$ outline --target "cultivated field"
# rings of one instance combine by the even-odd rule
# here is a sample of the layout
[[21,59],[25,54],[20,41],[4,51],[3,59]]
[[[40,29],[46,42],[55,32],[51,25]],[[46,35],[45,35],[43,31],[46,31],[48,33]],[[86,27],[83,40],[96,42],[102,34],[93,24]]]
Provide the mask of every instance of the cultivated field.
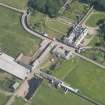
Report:
[[24,30],[21,25],[20,20],[21,14],[17,13],[14,12],[8,9],[6,9],[2,7],[0,7],[0,14],[1,12],[0,21],[0,47],[3,48],[6,53],[14,57],[16,57],[18,53],[19,54],[21,52],[23,52],[30,55],[30,54],[34,54],[33,53],[38,46],[40,42],[40,39],[36,37],[34,37],[26,32]]

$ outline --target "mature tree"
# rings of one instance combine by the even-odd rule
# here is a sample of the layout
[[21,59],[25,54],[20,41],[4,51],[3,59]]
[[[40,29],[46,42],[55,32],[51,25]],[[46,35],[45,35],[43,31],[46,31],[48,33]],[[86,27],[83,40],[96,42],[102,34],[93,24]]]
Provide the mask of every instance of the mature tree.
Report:
[[89,5],[92,4],[93,0],[80,0],[78,1],[83,2],[89,4]]
[[37,10],[47,14],[51,17],[54,17],[58,15],[58,12],[61,7],[62,6],[63,6],[66,1],[67,0],[29,0],[28,3],[28,7],[32,9],[33,10]]
[[28,7],[34,10],[37,9],[44,12],[45,10],[46,0],[29,0],[28,3]]
[[99,28],[98,33],[99,31],[99,36],[101,40],[102,44],[105,44],[105,19],[103,19],[98,22]]
[[91,5],[94,5],[95,8],[99,10],[105,11],[105,0],[80,0],[78,1],[84,2]]
[[101,10],[105,11],[105,0],[93,0],[95,3],[95,7],[96,5],[97,9],[101,9]]

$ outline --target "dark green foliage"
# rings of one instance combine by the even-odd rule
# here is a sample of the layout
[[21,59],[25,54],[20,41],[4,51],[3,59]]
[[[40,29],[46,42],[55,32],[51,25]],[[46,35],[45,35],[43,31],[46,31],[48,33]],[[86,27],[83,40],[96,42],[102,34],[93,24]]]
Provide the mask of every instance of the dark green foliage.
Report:
[[99,31],[98,29],[100,40],[101,38],[101,43],[105,45],[105,19],[100,20],[97,24],[99,25]]
[[84,2],[89,4],[93,4],[95,8],[95,9],[103,11],[105,11],[105,0],[80,0],[78,1]]
[[94,5],[95,9],[103,11],[105,11],[105,0],[92,0]]
[[94,1],[92,0],[79,0],[79,1],[85,3],[90,4]]
[[47,14],[51,17],[54,17],[58,15],[58,13],[59,9],[63,6],[66,1],[67,0],[29,0],[28,3],[28,7],[33,10],[37,10]]

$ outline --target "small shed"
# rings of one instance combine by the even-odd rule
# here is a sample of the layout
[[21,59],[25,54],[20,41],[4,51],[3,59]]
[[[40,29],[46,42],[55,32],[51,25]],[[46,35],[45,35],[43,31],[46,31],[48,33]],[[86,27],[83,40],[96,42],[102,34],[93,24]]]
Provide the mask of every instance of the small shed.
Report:
[[12,87],[15,91],[19,86],[19,82],[15,82],[12,86]]

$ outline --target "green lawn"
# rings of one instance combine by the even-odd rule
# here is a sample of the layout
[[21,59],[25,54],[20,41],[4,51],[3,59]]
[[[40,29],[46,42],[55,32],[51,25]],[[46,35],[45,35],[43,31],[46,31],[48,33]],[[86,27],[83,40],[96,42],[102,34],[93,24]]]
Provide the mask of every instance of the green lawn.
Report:
[[21,14],[17,13],[14,12],[8,9],[6,9],[2,7],[0,7],[0,15],[1,13],[0,18],[0,47],[3,48],[6,53],[14,57],[21,52],[31,55],[36,49],[37,48],[38,48],[40,41],[40,39],[29,34],[25,31],[24,30],[21,25],[20,20],[20,18]]
[[16,98],[13,104],[11,105],[25,105],[26,103],[23,99],[19,98],[16,97]]
[[88,10],[88,5],[87,5],[83,3],[79,2],[79,0],[73,0],[73,2],[69,4],[71,6],[66,10],[65,11],[63,15],[64,16],[68,18],[73,22],[75,22],[77,20],[77,16],[80,16],[80,14],[86,14]]
[[99,12],[95,11],[89,18],[86,23],[87,26],[96,27],[98,22],[103,19],[105,19],[105,12]]
[[92,105],[92,104],[86,101],[75,95],[71,93],[69,93],[65,95],[63,91],[58,89],[56,89],[53,87],[44,82],[43,84],[42,82],[42,85],[35,96],[34,96],[32,100],[32,104],[30,105]]
[[89,46],[96,47],[96,44],[99,43],[100,43],[100,41],[98,35],[95,35],[93,39],[90,41]]
[[[76,67],[75,65],[75,67],[71,65],[74,65],[74,62],[70,60],[71,61],[67,61],[63,60],[61,61],[60,62],[60,63],[58,67],[54,69],[49,69],[49,70],[52,74],[53,75],[61,79],[64,79],[67,74],[68,76],[68,73],[72,72]],[[59,62],[59,61],[58,60],[58,62]]]
[[104,105],[105,103],[105,91],[103,91],[103,90],[105,86],[105,78],[104,80],[105,74],[105,70],[98,67],[93,64],[90,63],[83,60],[79,58],[77,59],[72,60],[73,63],[74,61],[74,65],[71,66],[74,67],[74,70],[67,75],[65,79],[66,82],[71,84],[72,86],[77,88],[80,89],[81,92],[85,95],[103,104]]
[[13,105],[69,105],[67,104],[74,105],[94,105],[90,103],[71,93],[69,93],[65,95],[63,91],[58,89],[56,89],[50,85],[48,85],[48,83],[44,81],[41,85],[41,86],[35,95],[36,96],[33,96],[32,100],[31,100],[27,103],[23,102],[25,101],[20,98],[16,98],[15,103],[14,101]]
[[54,21],[50,19],[47,23],[48,28],[51,28],[53,31],[53,28],[56,32],[57,30],[59,34],[60,33],[66,35],[66,33],[67,33],[69,28],[70,28],[68,25],[64,24],[59,21],[55,20]]
[[6,4],[14,7],[20,9],[25,9],[27,5],[27,1],[29,0],[0,0],[1,3],[5,3]]
[[103,103],[101,104],[105,104],[105,99],[104,101],[105,97],[105,91],[103,91],[103,90],[105,86],[105,78],[104,80],[105,74],[105,70],[100,68],[93,64],[83,60],[77,57],[76,57],[72,59],[71,59],[68,61],[62,61],[60,65],[57,69],[50,70],[52,74],[53,75],[63,80],[71,85],[72,87],[80,89],[81,92],[85,95],[91,98],[92,98],[98,102]]
[[0,105],[5,105],[5,104],[7,101],[9,97],[5,95],[2,93],[0,93]]
[[66,25],[66,24],[61,22],[58,20],[54,18],[50,18],[46,15],[42,13],[36,11],[36,12],[31,15],[29,19],[29,25],[31,28],[40,32],[44,32],[49,33],[47,34],[51,37],[55,37],[60,39],[62,36],[67,34],[68,30],[70,27],[71,26]]

